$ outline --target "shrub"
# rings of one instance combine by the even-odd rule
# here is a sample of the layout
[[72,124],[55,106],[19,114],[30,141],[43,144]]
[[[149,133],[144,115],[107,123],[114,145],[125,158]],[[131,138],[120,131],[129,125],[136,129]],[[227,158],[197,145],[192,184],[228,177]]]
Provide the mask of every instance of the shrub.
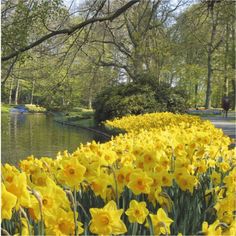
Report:
[[95,119],[100,122],[109,119],[116,117],[121,117],[125,115],[132,114],[141,114],[149,112],[154,112],[160,110],[160,104],[156,101],[154,92],[150,86],[141,86],[134,84],[129,84],[127,85],[120,85],[115,87],[107,88],[101,93],[97,96],[93,105],[95,109]]
[[159,85],[151,80],[149,81],[140,80],[138,83],[133,83],[118,85],[114,87],[109,87],[102,91],[95,99],[93,106],[95,110],[95,119],[99,122],[116,117],[121,117],[125,115],[134,114],[141,114],[160,111],[180,112],[181,113],[187,109],[185,93],[176,88],[172,88],[167,84],[163,83]]

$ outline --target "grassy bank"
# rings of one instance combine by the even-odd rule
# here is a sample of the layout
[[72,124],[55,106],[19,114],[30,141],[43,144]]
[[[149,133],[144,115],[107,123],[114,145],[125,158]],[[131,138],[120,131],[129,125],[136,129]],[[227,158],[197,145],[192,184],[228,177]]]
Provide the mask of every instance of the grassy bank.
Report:
[[121,133],[121,131],[114,127],[110,127],[106,125],[100,124],[97,123],[94,118],[94,111],[89,109],[81,108],[76,108],[75,110],[68,112],[53,113],[54,117],[54,120],[59,123],[61,123],[67,125],[75,126],[88,129],[102,134],[108,137],[114,136],[120,133]]
[[11,108],[16,108],[18,107],[25,108],[28,112],[33,113],[42,113],[46,112],[46,109],[45,108],[38,105],[32,104],[23,104],[15,105],[3,104],[2,102],[1,107],[1,112],[4,113],[9,113]]
[[66,112],[54,113],[54,120],[58,122],[63,123],[81,126],[82,127],[89,127],[91,128],[97,126],[95,125],[94,116],[94,111],[92,110],[82,108],[78,108],[72,111],[68,112]]
[[13,105],[3,104],[2,102],[1,107],[1,113],[9,113],[10,109],[15,106]]

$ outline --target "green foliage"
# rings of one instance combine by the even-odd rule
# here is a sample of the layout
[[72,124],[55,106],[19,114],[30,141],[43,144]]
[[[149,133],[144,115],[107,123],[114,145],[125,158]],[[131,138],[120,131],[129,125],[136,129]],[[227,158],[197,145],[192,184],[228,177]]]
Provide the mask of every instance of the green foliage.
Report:
[[140,80],[139,83],[133,83],[118,85],[114,87],[109,87],[103,90],[95,99],[93,106],[95,110],[95,118],[98,122],[117,117],[120,117],[131,114],[140,114],[160,111],[183,112],[186,110],[187,106],[186,101],[186,97],[183,91],[178,90],[177,88],[173,88],[168,85],[164,83],[159,85],[151,80],[143,81],[145,80]]
[[1,107],[1,113],[9,113],[11,107],[14,107],[12,106],[7,104],[3,104],[2,102]]
[[162,83],[161,85],[156,88],[155,92],[156,96],[156,100],[161,104],[161,108],[160,111],[179,112],[185,112],[188,106],[187,101],[187,97],[186,93],[182,90],[178,88],[174,87],[170,87],[168,84]]
[[66,119],[69,121],[74,121],[82,119],[89,119],[93,118],[94,114],[94,111],[92,110],[80,108],[79,111],[75,112],[71,112],[67,114],[68,118]]
[[[193,107],[204,106],[206,97],[207,77],[207,49],[211,34],[211,19],[207,12],[206,5],[199,3],[187,5],[179,11],[172,11],[176,18],[173,22],[169,13],[173,6],[167,1],[154,1],[142,1],[127,12],[125,17],[120,18],[122,24],[115,21],[109,22],[109,30],[106,25],[94,24],[89,31],[89,36],[87,27],[68,36],[60,36],[50,39],[29,51],[19,54],[17,60],[13,59],[2,62],[2,101],[8,104],[10,95],[14,103],[17,81],[20,80],[17,103],[38,103],[49,110],[58,111],[71,111],[74,107],[81,106],[91,108],[91,104],[96,96],[106,87],[117,83],[123,75],[130,81],[138,83],[142,81],[145,73],[145,81],[144,85],[154,79],[154,88],[158,87],[155,81],[162,81],[168,84],[175,85],[186,91],[189,104]],[[3,57],[26,46],[52,31],[69,27],[83,22],[85,14],[72,14],[63,0],[41,1],[19,1],[5,0],[2,5],[2,53]],[[213,44],[217,46],[212,55],[212,83],[211,94],[212,106],[220,107],[222,95],[227,91],[232,100],[232,108],[235,108],[235,72],[235,34],[234,19],[235,11],[232,3],[222,1],[214,5],[214,12],[218,14],[217,19],[217,28]],[[148,101],[147,107],[154,101],[159,110],[182,111],[183,96],[173,89],[151,89],[155,94],[145,95],[141,92],[130,95],[124,99],[125,90],[122,94],[116,94],[112,101],[107,102],[113,108],[119,107],[120,115],[134,113],[142,113],[143,101]],[[91,13],[100,3],[90,5],[89,0],[85,4]],[[114,0],[114,9],[118,6]],[[205,8],[206,12],[199,10]]]

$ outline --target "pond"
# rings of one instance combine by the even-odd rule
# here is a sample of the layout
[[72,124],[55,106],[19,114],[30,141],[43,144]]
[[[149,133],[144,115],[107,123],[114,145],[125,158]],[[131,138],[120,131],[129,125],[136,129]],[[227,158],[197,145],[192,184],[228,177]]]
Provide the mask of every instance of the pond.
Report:
[[28,156],[33,155],[36,157],[50,157],[54,158],[59,151],[69,150],[67,151],[72,152],[82,143],[92,142],[92,140],[104,142],[105,138],[98,134],[81,128],[62,125],[54,121],[52,116],[50,116],[43,114],[30,114],[11,113],[7,114],[2,114],[1,119],[1,154],[2,164],[7,163],[15,165],[21,160],[26,158]]

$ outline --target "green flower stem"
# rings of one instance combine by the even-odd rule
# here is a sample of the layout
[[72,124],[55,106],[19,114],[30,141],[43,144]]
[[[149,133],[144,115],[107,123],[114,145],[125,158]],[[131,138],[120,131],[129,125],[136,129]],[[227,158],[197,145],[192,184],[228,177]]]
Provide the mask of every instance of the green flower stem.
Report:
[[20,211],[26,220],[28,229],[29,235],[33,235],[33,233],[31,231],[29,220],[25,211],[24,211],[22,207],[20,207]]
[[77,209],[76,193],[76,190],[74,189],[73,193],[69,190],[67,190],[65,191],[68,196],[70,201],[71,201],[73,209],[73,213],[75,228],[75,235],[77,236],[78,234],[78,228],[76,215]]
[[39,194],[39,193],[32,189],[31,190],[32,194],[34,195],[37,200],[39,204],[40,214],[40,221],[41,219],[40,224],[40,228],[39,226],[40,230],[40,235],[44,235],[44,224],[43,215],[42,204],[42,200]]
[[75,226],[75,236],[79,235],[78,234],[78,228],[76,214],[77,210],[77,206],[76,193],[76,189],[74,189],[73,193],[74,195],[71,194],[72,197],[73,207],[74,220]]
[[133,222],[132,229],[132,235],[136,235],[137,233],[138,225],[139,224],[135,222],[134,224]]
[[79,206],[82,210],[85,215],[85,217],[89,220],[90,219],[86,211],[82,205],[78,202],[77,201],[77,206]]
[[118,209],[119,207],[119,203],[118,190],[118,186],[115,172],[111,166],[102,166],[100,167],[109,168],[107,169],[111,170],[112,173],[114,178],[115,184],[115,188],[116,202]]
[[149,227],[150,231],[150,235],[154,235],[153,236],[155,235],[153,226],[152,221],[150,215],[147,216],[147,220]]

